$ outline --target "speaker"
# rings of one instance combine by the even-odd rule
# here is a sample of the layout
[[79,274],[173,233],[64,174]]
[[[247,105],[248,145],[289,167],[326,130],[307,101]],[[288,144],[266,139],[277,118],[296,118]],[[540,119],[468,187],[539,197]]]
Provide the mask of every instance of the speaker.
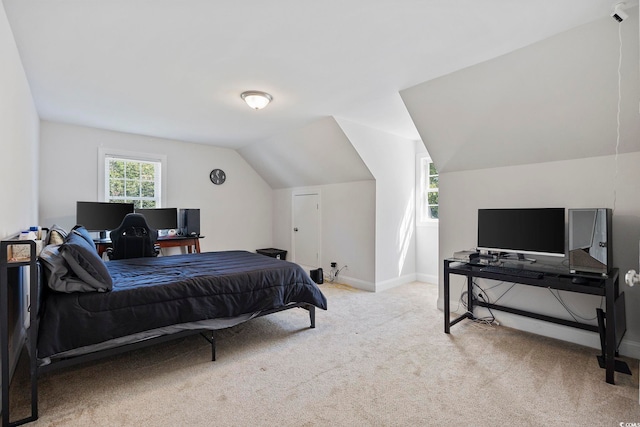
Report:
[[594,208],[592,209],[569,209],[569,267],[571,273],[585,272],[599,274],[606,277],[612,267],[612,210],[607,208]]
[[179,222],[178,226],[184,236],[200,236],[200,209],[179,209]]

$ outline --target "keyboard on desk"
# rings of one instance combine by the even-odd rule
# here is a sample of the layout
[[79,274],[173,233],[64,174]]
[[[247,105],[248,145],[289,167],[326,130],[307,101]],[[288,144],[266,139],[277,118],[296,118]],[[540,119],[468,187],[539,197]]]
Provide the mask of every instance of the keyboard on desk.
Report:
[[480,269],[480,271],[500,274],[524,278],[541,279],[544,273],[536,271],[517,268],[509,267],[491,266],[487,266]]

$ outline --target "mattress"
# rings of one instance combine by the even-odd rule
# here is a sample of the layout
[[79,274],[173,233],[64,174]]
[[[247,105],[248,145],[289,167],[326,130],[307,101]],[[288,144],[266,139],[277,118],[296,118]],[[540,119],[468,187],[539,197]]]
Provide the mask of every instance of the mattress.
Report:
[[291,303],[307,303],[326,310],[328,303],[319,288],[297,264],[245,251],[224,251],[111,261],[106,263],[113,280],[112,292],[60,293],[50,291],[45,293],[40,316],[38,344],[38,358],[43,359],[66,353],[74,349],[90,346],[127,336],[174,325],[220,318],[234,318],[245,315],[248,320],[255,313],[285,306]]

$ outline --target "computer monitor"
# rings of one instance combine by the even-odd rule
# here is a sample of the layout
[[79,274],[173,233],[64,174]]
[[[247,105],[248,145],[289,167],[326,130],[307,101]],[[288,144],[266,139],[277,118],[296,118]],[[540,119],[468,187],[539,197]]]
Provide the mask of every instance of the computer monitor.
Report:
[[520,209],[478,209],[478,249],[496,252],[505,252],[518,254],[518,258],[524,258],[524,254],[565,257],[565,208],[522,208]]
[[101,232],[101,238],[106,237],[105,230],[112,230],[118,227],[126,215],[134,212],[134,203],[87,202],[78,200],[76,210],[76,223],[85,227],[88,231],[97,232]]
[[149,226],[158,230],[178,229],[178,215],[177,208],[136,208],[134,213],[140,213],[144,216]]

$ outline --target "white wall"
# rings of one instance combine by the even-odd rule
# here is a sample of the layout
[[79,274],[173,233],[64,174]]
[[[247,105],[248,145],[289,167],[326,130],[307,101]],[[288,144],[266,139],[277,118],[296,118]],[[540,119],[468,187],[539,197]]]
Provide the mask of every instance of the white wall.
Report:
[[[7,238],[32,225],[37,225],[38,169],[38,158],[37,154],[39,119],[33,100],[28,82],[6,16],[4,6],[0,3],[0,156],[2,163],[0,174],[0,239]],[[10,377],[13,373],[25,334],[22,324],[26,311],[21,309],[26,299],[25,283],[10,283],[8,287],[9,295],[9,303],[15,310],[10,310],[9,325]]]
[[430,157],[422,141],[416,141],[416,179],[415,181],[416,195],[416,279],[419,281],[433,284],[438,282],[439,266],[439,255],[438,251],[439,235],[439,221],[419,222],[417,216],[418,208],[420,201],[420,168],[421,158]]
[[372,129],[344,119],[337,119],[340,125],[376,180],[375,235],[375,282],[377,291],[416,280],[415,241],[415,142],[407,139]]
[[439,273],[439,225],[437,221],[429,224],[416,224],[416,280],[427,283],[433,284],[438,283]]
[[[78,200],[97,201],[98,181],[97,171],[98,147],[138,152],[163,154],[167,156],[167,199],[164,207],[197,208],[201,209],[201,234],[205,236],[201,243],[201,251],[239,249],[252,250],[272,245],[272,190],[267,184],[234,150],[184,142],[43,121],[41,127],[40,159],[41,163],[40,188],[40,220],[43,225],[49,226],[55,223],[64,227],[72,227],[75,223],[75,204]],[[209,172],[215,168],[221,168],[227,173],[227,180],[222,186],[213,185],[209,179]]]
[[0,170],[0,198],[3,207],[0,211],[0,238],[8,237],[31,225],[37,225],[38,175],[39,170],[37,153],[39,120],[28,83],[3,6],[0,5],[0,66],[0,155],[3,161]]
[[[330,269],[330,262],[335,261],[340,266],[349,266],[340,273],[339,281],[364,290],[375,291],[375,194],[376,182],[372,180],[345,183],[315,186],[306,188],[320,193],[321,217],[321,255],[320,264],[326,274]],[[292,253],[292,198],[294,193],[306,189],[302,187],[274,190],[273,215],[274,246]],[[286,258],[291,260],[291,254]]]
[[324,117],[304,126],[239,149],[240,155],[275,189],[323,185],[373,179],[371,174],[336,121],[333,117]]
[[[640,237],[640,199],[638,189],[640,178],[640,153],[618,155],[618,161],[612,156],[470,171],[440,174],[440,259],[450,257],[455,251],[476,247],[477,208],[529,207],[563,207],[568,208],[615,207],[613,218],[613,262],[623,276],[628,269],[638,269],[638,252]],[[600,346],[597,334],[493,311],[497,318],[503,325],[546,335],[596,348]],[[526,286],[516,286],[500,301],[506,305],[527,309],[541,313],[570,319],[568,313],[546,289],[532,289]],[[621,353],[638,358],[640,354],[640,310],[640,287],[627,287],[622,281],[620,288],[626,295],[628,331],[621,347]],[[600,306],[600,298],[563,292],[561,297],[575,312],[586,318],[594,318],[596,308]],[[464,284],[463,278],[452,278],[451,301],[452,310],[458,307],[458,300]],[[443,308],[442,291],[443,280],[441,276],[439,308]],[[507,287],[502,286],[495,290],[499,296]],[[500,182],[500,187],[495,187],[495,182]],[[481,188],[489,189],[485,191],[475,191]]]
[[449,74],[402,91],[401,95],[431,156],[440,172],[445,172],[613,155],[616,149],[618,96],[619,29],[622,37],[620,120],[620,153],[640,151],[640,122],[638,112],[640,97],[638,12],[634,9],[629,18],[619,25],[609,16],[489,61]]

